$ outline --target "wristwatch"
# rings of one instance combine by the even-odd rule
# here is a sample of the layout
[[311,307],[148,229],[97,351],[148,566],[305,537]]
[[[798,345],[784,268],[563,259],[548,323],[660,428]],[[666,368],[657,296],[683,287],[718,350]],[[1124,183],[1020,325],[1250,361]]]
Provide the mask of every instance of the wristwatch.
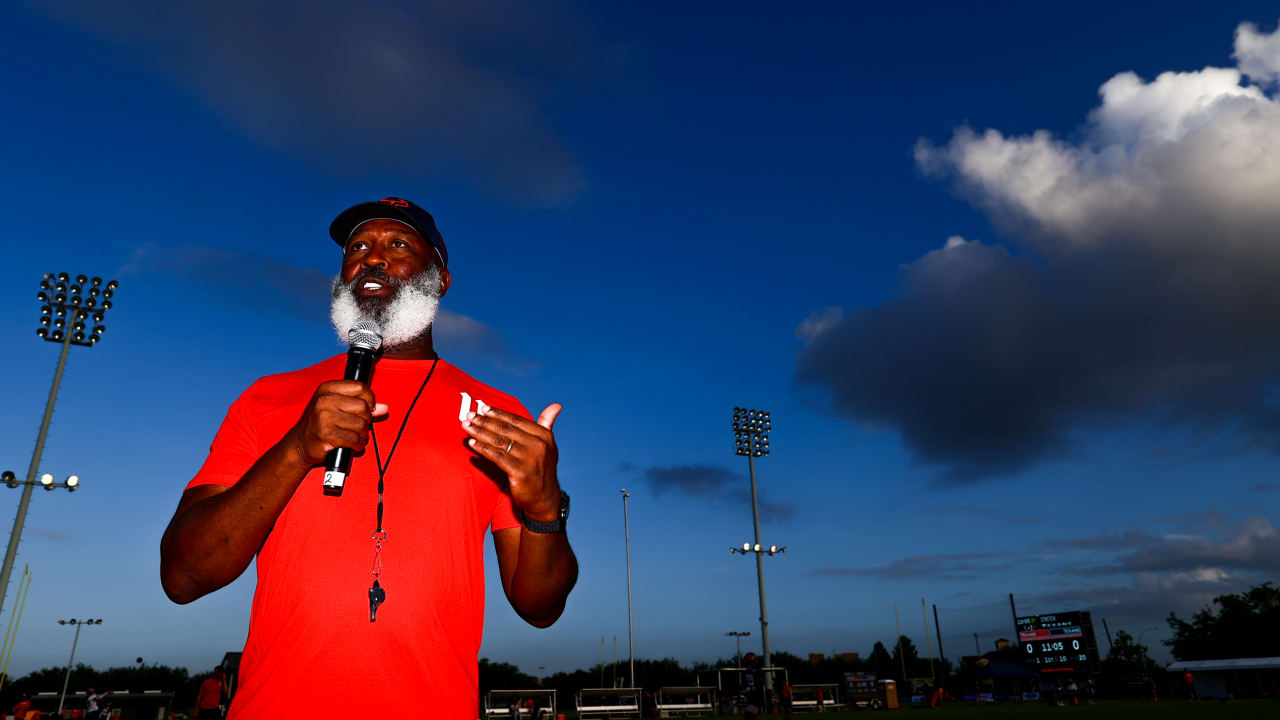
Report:
[[522,523],[525,528],[534,533],[545,534],[564,532],[569,512],[570,497],[566,492],[560,491],[560,503],[557,517],[554,521],[546,522],[539,522],[530,519],[522,513]]

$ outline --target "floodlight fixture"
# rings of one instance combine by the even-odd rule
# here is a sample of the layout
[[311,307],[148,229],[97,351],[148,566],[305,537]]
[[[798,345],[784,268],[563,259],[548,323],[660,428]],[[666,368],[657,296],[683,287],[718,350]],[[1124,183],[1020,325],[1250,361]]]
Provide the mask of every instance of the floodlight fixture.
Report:
[[736,407],[734,411],[732,426],[735,436],[735,454],[742,456],[761,457],[769,455],[769,434],[771,430],[771,417],[769,412],[759,410]]
[[[114,280],[107,282],[103,289],[101,278],[95,277],[91,279],[83,274],[76,276],[73,284],[68,273],[47,273],[41,281],[37,299],[42,303],[40,325],[36,335],[46,341],[90,347],[96,344],[105,330],[105,312],[111,308],[111,298],[119,284]],[[70,315],[71,329],[65,332],[66,321],[53,321],[53,331],[47,329],[50,317],[64,318]],[[88,322],[91,317],[94,324],[92,334],[88,330]]]

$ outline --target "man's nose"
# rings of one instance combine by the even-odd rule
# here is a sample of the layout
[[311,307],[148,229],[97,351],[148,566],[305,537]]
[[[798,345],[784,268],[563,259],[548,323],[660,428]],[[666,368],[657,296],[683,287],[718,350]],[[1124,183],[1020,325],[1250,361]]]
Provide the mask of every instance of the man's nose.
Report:
[[363,260],[363,266],[385,270],[388,263],[380,247],[372,247]]

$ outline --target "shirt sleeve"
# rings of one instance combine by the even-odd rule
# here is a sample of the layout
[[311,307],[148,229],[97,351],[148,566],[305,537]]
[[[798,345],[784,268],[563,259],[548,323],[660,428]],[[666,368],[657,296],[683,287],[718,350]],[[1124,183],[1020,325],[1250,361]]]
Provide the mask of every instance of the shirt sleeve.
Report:
[[249,391],[245,391],[230,408],[211,445],[209,454],[197,474],[188,484],[186,490],[200,485],[211,484],[233,486],[261,456],[255,433],[245,420],[245,407]]

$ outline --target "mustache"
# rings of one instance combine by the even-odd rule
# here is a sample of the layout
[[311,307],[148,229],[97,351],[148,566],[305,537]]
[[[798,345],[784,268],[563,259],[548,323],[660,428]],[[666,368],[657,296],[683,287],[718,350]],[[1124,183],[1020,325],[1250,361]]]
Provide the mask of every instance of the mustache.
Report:
[[369,267],[361,271],[349,284],[353,286],[357,283],[371,277],[375,278],[386,284],[397,286],[404,284],[399,280],[394,278],[379,268],[373,267]]
[[364,280],[370,278],[375,278],[387,285],[399,288],[405,284],[401,281],[392,277],[378,267],[364,268],[351,282],[342,282],[341,275],[335,276],[333,283],[332,297],[336,299],[343,293],[352,293],[355,287]]

